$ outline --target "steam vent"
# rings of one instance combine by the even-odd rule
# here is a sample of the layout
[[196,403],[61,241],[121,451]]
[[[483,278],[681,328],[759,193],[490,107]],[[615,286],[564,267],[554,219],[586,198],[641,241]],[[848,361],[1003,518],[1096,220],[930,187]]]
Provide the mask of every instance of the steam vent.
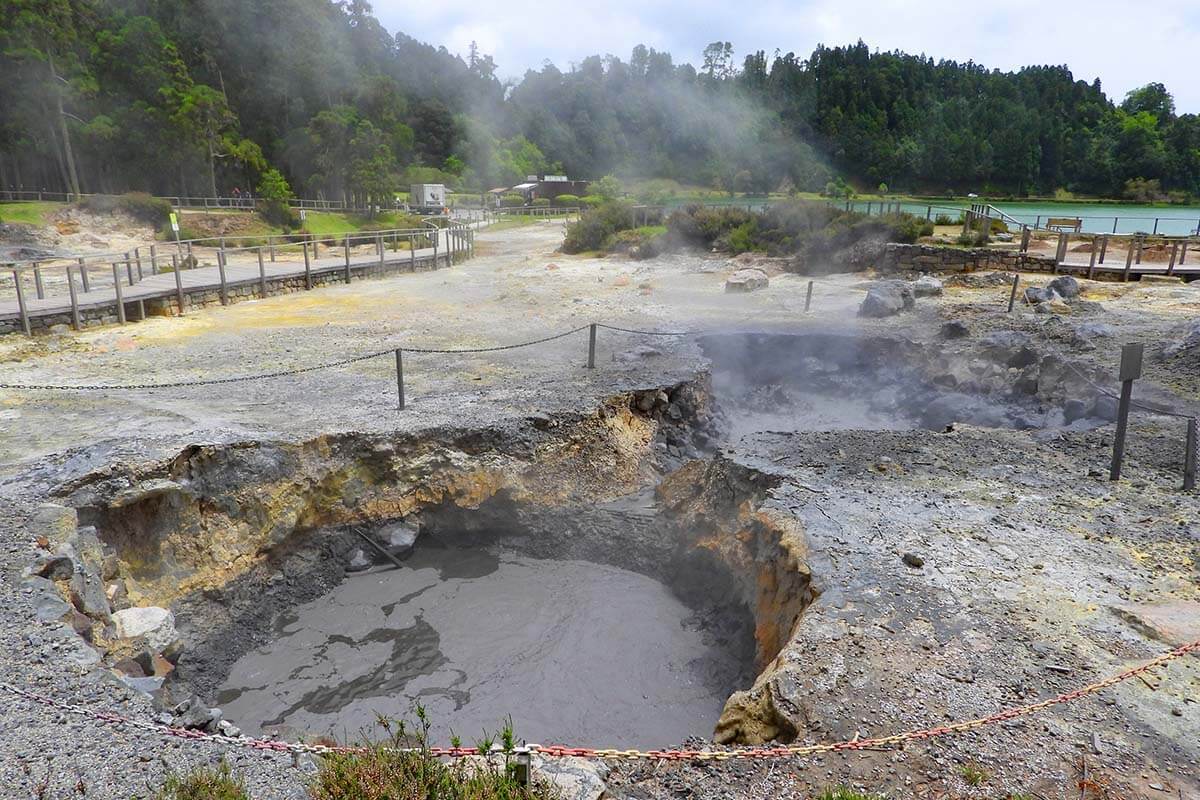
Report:
[[[387,4],[317,0],[123,3],[18,3],[0,11],[0,632],[0,800],[907,800],[1200,800],[1200,500],[1196,488],[1200,374],[1200,110],[1159,82],[1111,99],[1097,77],[1044,66],[1013,72],[880,50],[888,42],[822,47],[811,57],[737,53],[722,29],[695,67],[658,49],[525,67],[497,26],[497,8],[434,6],[401,16]],[[506,7],[504,21],[552,57],[575,52],[573,32],[606,33],[593,7]],[[1068,0],[1036,28],[1085,19],[1092,47],[1125,52],[1099,29],[1116,22]],[[605,13],[661,43],[653,14],[611,6]],[[800,30],[792,8],[755,9],[762,30]],[[391,27],[438,22],[432,46]],[[907,30],[885,7],[861,19]]]

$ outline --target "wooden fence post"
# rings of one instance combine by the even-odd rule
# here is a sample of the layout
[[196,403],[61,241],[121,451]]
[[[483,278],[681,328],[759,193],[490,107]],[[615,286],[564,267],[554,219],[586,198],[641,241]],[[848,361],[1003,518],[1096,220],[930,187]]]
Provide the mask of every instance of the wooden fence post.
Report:
[[597,329],[597,323],[592,323],[589,327],[589,344],[587,364],[587,369],[595,369],[595,360]]
[[260,296],[265,298],[267,295],[267,284],[265,266],[262,248],[260,245],[256,250],[259,272]]
[[351,264],[350,241],[350,237],[347,233],[344,238],[344,252],[345,274],[345,283],[349,284],[351,281]]
[[310,259],[306,240],[302,241],[302,246],[305,268],[305,277],[306,289],[311,290],[313,286],[312,281]]
[[1168,277],[1173,275],[1176,263],[1178,247],[1179,245],[1178,241],[1173,241],[1172,244],[1169,259],[1169,263],[1166,274]]
[[45,298],[44,288],[41,270],[40,266],[40,262],[34,261],[33,264],[33,270],[35,282],[35,291],[37,299],[41,300]]
[[78,261],[80,268],[81,283],[85,294],[90,292],[90,287],[87,269],[86,260],[84,257],[79,257]]
[[71,266],[67,265],[66,270],[72,314],[72,320],[73,328],[77,331],[81,329],[81,323],[77,296]]
[[810,311],[812,298],[814,287],[814,280],[809,280],[807,285],[804,310],[807,314]]
[[152,244],[149,248],[150,250],[150,263],[152,276],[158,274],[156,246]]
[[1134,257],[1134,249],[1135,247],[1133,238],[1130,238],[1127,247],[1127,253],[1125,266],[1123,274],[1123,281],[1128,282],[1130,275]]
[[1142,368],[1143,345],[1138,343],[1123,346],[1120,368],[1120,378],[1122,386],[1118,409],[1117,429],[1114,437],[1113,452],[1110,470],[1110,481],[1118,481],[1120,477],[1124,453],[1128,419],[1131,402],[1133,381],[1141,376]]
[[1105,259],[1109,238],[1109,234],[1104,234],[1101,239],[1101,244],[1098,262],[1103,265]]
[[416,238],[415,234],[409,234],[408,240],[410,252],[410,270],[416,272]]
[[112,269],[114,281],[115,295],[115,299],[117,310],[117,315],[119,323],[123,324],[127,323],[124,306],[123,293],[121,288],[119,264],[113,261]]
[[31,325],[26,305],[21,279],[20,269],[12,269],[15,285],[19,311],[23,329],[26,335],[31,335]]
[[228,301],[226,275],[225,265],[226,261],[224,248],[218,251],[218,268],[220,287],[220,300],[222,305],[227,305]]
[[402,410],[405,408],[405,394],[404,387],[403,366],[402,349],[397,348],[395,351],[396,375],[397,381],[398,401],[399,409]]
[[1017,295],[1020,277],[1019,273],[1014,274],[1007,311],[1011,314],[1014,309],[1015,299]]

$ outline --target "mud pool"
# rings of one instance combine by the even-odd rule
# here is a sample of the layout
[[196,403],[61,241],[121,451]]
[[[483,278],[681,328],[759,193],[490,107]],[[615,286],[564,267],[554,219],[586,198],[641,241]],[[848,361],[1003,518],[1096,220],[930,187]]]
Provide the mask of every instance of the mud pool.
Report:
[[493,733],[510,714],[519,738],[544,743],[572,742],[620,746],[660,746],[677,742],[690,735],[709,736],[728,694],[747,678],[745,659],[720,648],[705,632],[698,616],[656,580],[630,571],[577,560],[539,560],[504,550],[461,549],[424,540],[404,567],[350,576],[330,593],[279,619],[274,640],[235,662],[216,699],[227,717],[250,733],[351,736],[375,732],[376,714],[410,717],[415,701],[429,709],[437,741],[446,742],[452,731],[470,744],[485,730]]

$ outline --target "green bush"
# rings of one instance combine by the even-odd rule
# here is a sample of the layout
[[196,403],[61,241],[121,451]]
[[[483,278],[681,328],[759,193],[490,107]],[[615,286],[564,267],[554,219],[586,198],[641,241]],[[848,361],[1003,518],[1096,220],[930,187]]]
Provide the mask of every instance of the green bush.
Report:
[[506,193],[500,196],[500,205],[503,207],[522,207],[525,203],[525,198],[519,193]]
[[579,198],[580,206],[587,207],[598,207],[606,202],[605,198],[599,195],[586,195]]
[[989,237],[985,234],[977,232],[962,233],[956,240],[956,243],[963,246],[972,247],[985,246],[989,241]]
[[620,201],[609,201],[584,212],[578,220],[568,225],[562,249],[564,253],[572,254],[585,251],[606,249],[612,243],[614,234],[634,227],[634,216],[630,205]]
[[922,218],[911,214],[901,212],[887,215],[882,218],[891,230],[890,241],[910,244],[916,242],[919,237],[933,234],[933,225]]
[[531,206],[540,208],[549,207],[551,204],[551,200],[548,198],[535,198],[532,202]]
[[[423,708],[417,706],[418,724],[412,729],[403,721],[379,719],[388,736],[383,743],[366,745],[361,752],[332,754],[324,757],[309,790],[313,800],[490,800],[555,800],[559,796],[549,785],[539,780],[526,787],[516,779],[515,740],[511,724],[505,726],[499,737],[501,752],[484,763],[467,764],[460,760],[448,764],[428,753],[428,722]],[[481,750],[490,750],[494,741],[490,739],[476,743]],[[415,752],[396,752],[402,748],[416,748]]]
[[729,232],[727,239],[727,249],[734,254],[766,249],[765,245],[758,240],[758,226],[757,221],[753,219],[738,226]]
[[956,224],[955,220],[947,214],[940,213],[934,217],[934,224],[940,226],[947,226]]
[[154,800],[249,800],[249,796],[241,779],[233,778],[227,763],[223,761],[215,768],[200,767],[184,775],[171,774],[156,794]]
[[562,207],[576,207],[580,205],[580,199],[578,196],[571,194],[561,194],[554,198],[553,203],[555,206]]

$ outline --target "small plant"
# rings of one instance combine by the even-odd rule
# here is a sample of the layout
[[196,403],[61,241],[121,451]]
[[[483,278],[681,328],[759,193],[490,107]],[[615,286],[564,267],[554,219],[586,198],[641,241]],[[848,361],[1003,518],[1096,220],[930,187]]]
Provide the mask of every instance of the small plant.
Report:
[[934,224],[938,226],[948,226],[956,224],[954,219],[947,214],[943,214],[935,215]]
[[884,795],[859,791],[846,787],[837,787],[825,790],[817,796],[816,800],[885,800]]
[[[416,724],[380,717],[377,724],[387,734],[384,742],[368,744],[357,752],[332,754],[324,758],[309,790],[312,800],[424,800],[429,797],[444,800],[558,800],[558,794],[545,782],[522,783],[517,777],[516,738],[511,720],[506,721],[497,737],[485,734],[475,743],[480,752],[490,753],[498,740],[500,744],[499,764],[495,756],[447,763],[429,753],[430,719],[425,708],[418,704],[415,709]],[[451,746],[461,747],[461,738],[452,735]]]
[[970,762],[960,767],[960,773],[968,786],[975,787],[981,786],[991,778],[991,774],[981,766],[974,762]]
[[201,767],[182,775],[172,773],[155,795],[155,800],[249,800],[249,796],[241,779],[233,777],[227,763],[223,761],[215,768]]

